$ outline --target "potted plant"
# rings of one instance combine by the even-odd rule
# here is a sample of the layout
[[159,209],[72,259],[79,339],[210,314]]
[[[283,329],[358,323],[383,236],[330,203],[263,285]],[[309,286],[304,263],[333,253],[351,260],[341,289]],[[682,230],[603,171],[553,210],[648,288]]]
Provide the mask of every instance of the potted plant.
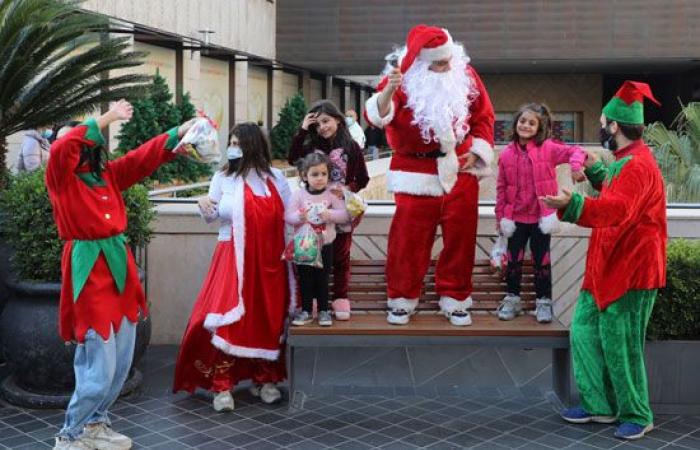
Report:
[[667,253],[667,283],[665,289],[660,289],[648,327],[647,335],[650,340],[646,347],[647,368],[651,401],[656,413],[683,414],[700,414],[700,389],[697,382],[697,375],[700,371],[700,277],[700,242],[681,239],[675,239],[669,243]]
[[[0,320],[0,339],[3,351],[12,373],[3,383],[1,389],[5,397],[14,403],[34,407],[64,407],[74,387],[73,361],[74,345],[65,345],[58,334],[58,311],[60,292],[62,243],[58,235],[44,181],[44,169],[29,173],[12,176],[6,189],[0,193],[0,211],[4,212],[0,225],[0,235],[13,251],[11,259],[11,276],[6,280],[11,293]],[[152,233],[149,225],[155,214],[144,186],[136,185],[124,192],[129,225],[125,234],[131,247],[144,247]],[[144,319],[138,325],[134,365],[142,357],[150,339],[150,320]],[[140,381],[140,374],[134,370],[124,390],[132,390]]]

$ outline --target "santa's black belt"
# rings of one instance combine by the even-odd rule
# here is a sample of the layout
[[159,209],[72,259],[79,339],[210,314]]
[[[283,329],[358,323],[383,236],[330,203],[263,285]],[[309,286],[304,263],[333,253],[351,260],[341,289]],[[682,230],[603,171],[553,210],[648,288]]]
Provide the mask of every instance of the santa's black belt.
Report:
[[410,156],[420,158],[432,159],[436,159],[441,157],[445,157],[446,153],[443,153],[440,149],[436,149],[428,152],[421,152],[411,153]]

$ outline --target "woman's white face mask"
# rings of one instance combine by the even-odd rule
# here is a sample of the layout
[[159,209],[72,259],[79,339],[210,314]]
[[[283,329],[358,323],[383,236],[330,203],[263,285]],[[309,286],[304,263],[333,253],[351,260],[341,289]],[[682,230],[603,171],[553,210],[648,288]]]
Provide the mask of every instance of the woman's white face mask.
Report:
[[238,146],[232,146],[234,145],[227,147],[227,159],[229,160],[233,160],[238,159],[242,157],[242,149]]

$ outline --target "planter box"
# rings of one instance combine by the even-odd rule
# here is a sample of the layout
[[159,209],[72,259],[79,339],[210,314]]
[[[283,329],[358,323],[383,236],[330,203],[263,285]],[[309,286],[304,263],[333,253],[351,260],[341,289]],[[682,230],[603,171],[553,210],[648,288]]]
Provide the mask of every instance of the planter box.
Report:
[[695,415],[700,414],[700,384],[697,377],[700,373],[700,341],[649,341],[646,345],[646,360],[649,383],[649,392],[653,411],[657,414],[686,414]]

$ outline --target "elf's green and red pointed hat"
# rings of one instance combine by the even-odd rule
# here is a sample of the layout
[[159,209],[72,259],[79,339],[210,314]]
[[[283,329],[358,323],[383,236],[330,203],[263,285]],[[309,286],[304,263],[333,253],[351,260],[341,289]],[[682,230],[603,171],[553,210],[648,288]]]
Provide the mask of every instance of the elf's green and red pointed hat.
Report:
[[640,125],[644,124],[643,102],[645,97],[653,101],[656,105],[660,106],[660,102],[654,97],[648,84],[646,83],[626,80],[612,99],[606,104],[602,111],[607,119],[625,124],[636,125]]

